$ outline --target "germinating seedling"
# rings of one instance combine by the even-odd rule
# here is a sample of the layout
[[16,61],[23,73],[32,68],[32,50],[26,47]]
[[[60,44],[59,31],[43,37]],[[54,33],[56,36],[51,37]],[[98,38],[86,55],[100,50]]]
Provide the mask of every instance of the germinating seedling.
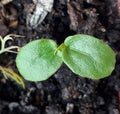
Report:
[[[8,35],[3,38],[0,36],[1,47],[0,50],[0,54],[2,54],[6,52],[16,53],[18,52],[13,50],[16,49],[17,49],[17,50],[21,47],[15,46],[6,47],[6,42],[9,40],[13,40],[12,36],[17,37],[23,37],[23,36],[11,34],[10,34]],[[0,66],[0,71],[4,74],[2,75],[6,78],[4,79],[8,79],[9,77],[13,79],[19,84],[21,84],[24,89],[25,87],[24,83],[21,77],[10,68],[8,68]]]
[[15,35],[9,34],[11,35],[8,35],[3,38],[0,36],[0,40],[1,44],[0,54],[5,53],[3,52],[7,52],[18,53],[15,51],[12,50],[14,49],[19,49],[19,47],[17,46],[11,46],[6,48],[5,45],[8,40],[12,40],[14,39],[10,36],[17,36],[19,35]]
[[31,42],[24,46],[18,54],[16,60],[17,67],[22,76],[27,80],[32,81],[42,81],[47,79],[52,75],[59,69],[63,62],[71,69],[74,73],[83,77],[94,79],[100,79],[106,77],[111,74],[114,68],[115,64],[115,54],[113,50],[106,44],[102,41],[92,36],[82,34],[78,34],[76,35],[67,37],[64,42],[58,48],[56,43],[52,40],[48,39],[42,39],[34,41]]

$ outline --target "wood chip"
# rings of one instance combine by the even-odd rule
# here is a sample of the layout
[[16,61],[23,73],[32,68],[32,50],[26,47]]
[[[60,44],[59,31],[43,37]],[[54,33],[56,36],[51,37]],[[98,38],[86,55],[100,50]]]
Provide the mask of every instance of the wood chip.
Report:
[[45,18],[49,11],[50,12],[51,12],[53,5],[53,1],[55,0],[33,0],[33,2],[35,5],[35,9],[33,9],[33,11],[29,13],[28,11],[26,18],[27,25],[33,28],[36,28]]

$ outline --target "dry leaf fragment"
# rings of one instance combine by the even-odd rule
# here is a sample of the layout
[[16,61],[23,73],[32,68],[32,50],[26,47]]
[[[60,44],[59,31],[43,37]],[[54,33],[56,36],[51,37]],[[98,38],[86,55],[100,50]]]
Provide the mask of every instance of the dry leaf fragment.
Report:
[[69,2],[68,0],[67,7],[70,20],[70,27],[72,30],[77,31],[81,24],[83,19],[83,17],[80,6],[78,6],[80,5],[76,3],[78,2]]
[[5,5],[9,3],[13,1],[11,0],[1,0],[1,2],[4,6]]
[[0,3],[0,18],[2,19],[2,23],[8,23],[7,26],[10,27],[14,28],[15,27],[18,25],[18,18],[16,9],[11,6],[7,6],[4,4]]
[[23,79],[16,73],[10,68],[7,68],[0,66],[0,69],[3,74],[3,75],[5,78],[6,79],[11,78],[17,82],[18,84],[22,85],[23,88],[25,88],[25,85]]
[[33,0],[34,5],[35,4],[34,8],[35,7],[32,12],[28,13],[30,12],[27,13],[26,21],[27,25],[33,27],[31,28],[36,28],[44,19],[48,13],[49,12],[51,12],[53,5],[54,0]]

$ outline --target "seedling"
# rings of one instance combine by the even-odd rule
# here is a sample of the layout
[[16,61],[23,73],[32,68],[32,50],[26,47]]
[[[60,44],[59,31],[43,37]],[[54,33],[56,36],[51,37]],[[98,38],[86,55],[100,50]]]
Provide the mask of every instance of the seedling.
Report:
[[100,79],[106,77],[111,74],[115,66],[115,54],[113,50],[106,44],[103,41],[88,35],[81,34],[77,34],[77,35],[67,37],[64,42],[58,48],[56,43],[52,40],[48,39],[42,39],[34,41],[33,41],[29,43],[23,47],[21,49],[17,56],[16,60],[16,64],[20,73],[26,80],[33,81],[42,81],[47,79],[52,75],[59,69],[63,62],[76,74],[83,77],[94,79]]
[[[18,52],[13,50],[16,49],[18,50],[20,47],[16,46],[5,47],[6,42],[9,40],[13,40],[12,36],[19,37],[23,37],[19,35],[15,35],[12,34],[8,35],[3,38],[0,36],[1,45],[0,54],[7,52],[16,53]],[[21,77],[10,68],[7,68],[0,66],[0,71],[4,74],[2,75],[6,78],[4,79],[8,79],[8,77],[12,78],[13,79],[19,84],[21,84],[24,89],[25,87],[24,83]]]

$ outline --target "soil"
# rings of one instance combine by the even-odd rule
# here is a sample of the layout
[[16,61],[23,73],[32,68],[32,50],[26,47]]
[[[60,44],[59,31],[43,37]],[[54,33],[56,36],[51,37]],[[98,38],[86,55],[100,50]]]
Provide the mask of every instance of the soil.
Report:
[[[0,114],[119,114],[120,112],[120,12],[118,9],[117,0],[71,0],[69,4],[66,0],[54,0],[54,5],[52,11],[48,13],[48,14],[44,20],[37,28],[33,28],[27,25],[26,24],[26,11],[27,5],[32,4],[32,0],[15,0],[4,6],[9,12],[13,8],[13,12],[8,15],[10,16],[4,18],[4,21],[0,21],[0,33],[3,37],[8,34],[17,34],[25,36],[25,38],[15,38],[13,42],[7,42],[7,46],[15,45],[23,47],[27,43],[33,40],[42,38],[46,38],[53,39],[59,44],[61,44],[67,36],[76,34],[80,33],[92,35],[104,41],[110,45],[114,50],[116,54],[116,65],[115,69],[112,74],[108,77],[100,80],[93,80],[80,77],[71,72],[64,63],[62,66],[52,77],[45,81],[41,82],[31,82],[24,80],[26,88],[24,89],[13,80],[5,80],[2,73],[0,73]],[[16,54],[10,53],[5,53],[0,56],[0,65],[11,68],[18,73],[15,63]],[[11,16],[13,20],[9,20]]]

